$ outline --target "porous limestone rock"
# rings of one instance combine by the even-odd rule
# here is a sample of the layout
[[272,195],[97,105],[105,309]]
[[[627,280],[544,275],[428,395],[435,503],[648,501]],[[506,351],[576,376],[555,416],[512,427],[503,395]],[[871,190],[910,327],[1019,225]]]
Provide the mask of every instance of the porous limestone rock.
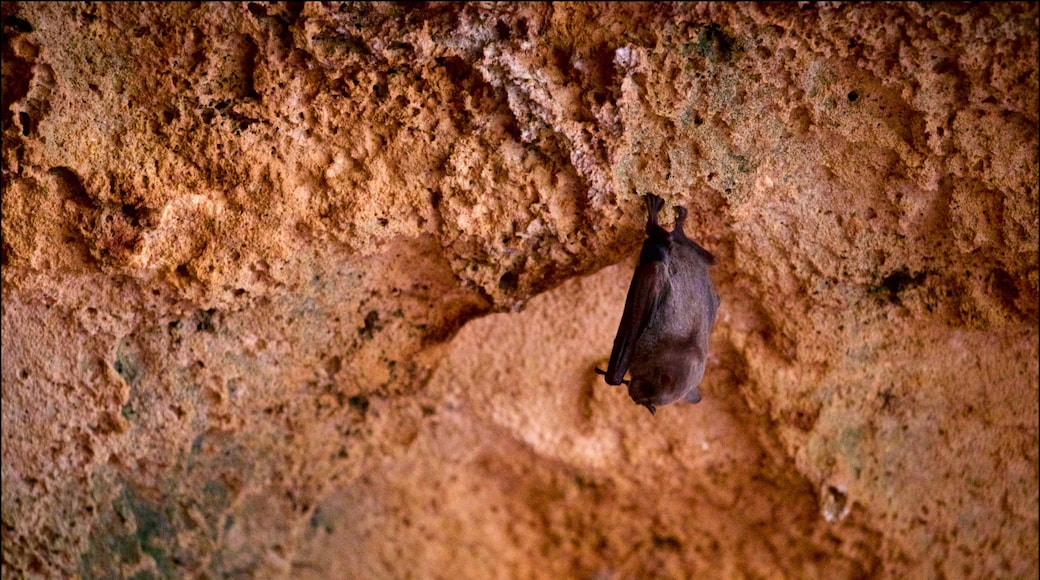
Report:
[[[2,58],[2,528],[4,577],[513,578],[746,577],[1036,577],[1038,570],[1038,147],[1037,4],[833,4],[199,3],[4,3]],[[608,357],[645,220],[640,196],[649,191],[666,198],[665,225],[684,204],[689,234],[720,258],[712,273],[722,301],[699,405],[672,404],[653,417],[592,371]]]

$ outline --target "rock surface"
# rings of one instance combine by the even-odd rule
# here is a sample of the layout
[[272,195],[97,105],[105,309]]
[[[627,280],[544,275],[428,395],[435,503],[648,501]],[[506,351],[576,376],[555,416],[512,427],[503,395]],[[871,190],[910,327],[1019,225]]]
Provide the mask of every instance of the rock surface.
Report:
[[[3,575],[14,577],[518,577],[1035,577],[1038,572],[1038,13],[1037,4],[615,4],[112,4],[4,3],[2,121]],[[686,230],[720,258],[713,272],[722,303],[700,405],[668,405],[654,418],[592,372],[608,357],[645,220],[639,195],[652,191],[690,212]]]

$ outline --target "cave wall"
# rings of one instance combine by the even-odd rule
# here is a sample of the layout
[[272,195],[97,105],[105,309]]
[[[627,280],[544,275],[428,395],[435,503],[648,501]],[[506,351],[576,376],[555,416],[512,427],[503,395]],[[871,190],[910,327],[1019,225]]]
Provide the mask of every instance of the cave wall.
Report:
[[[1037,4],[266,4],[3,3],[2,7],[2,532],[4,577],[683,577],[1035,577],[1038,572],[1038,149]],[[665,406],[654,418],[592,372],[608,358],[643,229],[645,191],[688,211],[687,231],[720,259],[712,271],[722,302],[699,404]]]

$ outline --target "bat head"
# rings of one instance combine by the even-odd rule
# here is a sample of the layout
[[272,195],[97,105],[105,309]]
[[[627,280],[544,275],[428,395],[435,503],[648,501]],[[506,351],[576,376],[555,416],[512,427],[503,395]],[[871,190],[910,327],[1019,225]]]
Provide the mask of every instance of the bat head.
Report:
[[690,360],[689,356],[675,357],[665,355],[658,358],[650,368],[633,369],[631,379],[628,385],[628,392],[633,401],[648,408],[653,414],[658,406],[670,404],[683,399],[693,402],[700,401],[700,395],[697,388],[704,374],[704,362],[699,360]]
[[633,376],[628,385],[628,394],[635,403],[645,406],[654,414],[656,407],[674,402],[682,397],[683,393],[674,375],[668,372],[660,372],[651,377]]

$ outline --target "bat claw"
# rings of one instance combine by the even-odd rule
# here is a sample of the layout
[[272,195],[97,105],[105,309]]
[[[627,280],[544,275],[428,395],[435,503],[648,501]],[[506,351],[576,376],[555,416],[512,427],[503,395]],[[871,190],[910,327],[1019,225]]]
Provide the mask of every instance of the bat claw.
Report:
[[657,217],[658,213],[664,208],[664,200],[660,197],[651,193],[647,193],[644,198],[648,214],[647,231],[649,235],[658,224]]
[[[601,375],[606,376],[608,372],[596,367],[594,369],[594,373]],[[620,383],[617,383],[623,385],[627,385],[626,386],[630,384],[630,380],[626,379],[622,379]]]
[[686,237],[684,230],[685,221],[687,217],[687,210],[681,206],[675,206],[674,209],[676,213],[676,216],[672,233],[673,237],[682,239]]

